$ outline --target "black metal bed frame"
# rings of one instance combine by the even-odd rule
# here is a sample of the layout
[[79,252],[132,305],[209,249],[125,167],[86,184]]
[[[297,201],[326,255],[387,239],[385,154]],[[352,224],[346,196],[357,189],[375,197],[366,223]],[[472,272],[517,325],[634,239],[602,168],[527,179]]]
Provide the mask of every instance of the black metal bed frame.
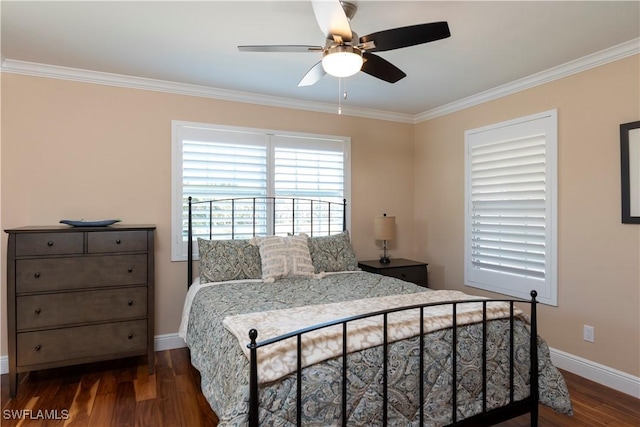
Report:
[[[293,337],[297,339],[298,364],[296,373],[297,379],[296,404],[297,416],[297,426],[302,426],[302,368],[301,364],[302,338],[304,334],[332,326],[342,325],[343,335],[342,374],[342,426],[347,426],[347,332],[349,323],[357,320],[375,316],[383,316],[383,407],[382,422],[385,427],[388,423],[387,404],[388,348],[387,325],[388,315],[395,312],[420,309],[420,337],[419,378],[423,378],[425,337],[424,330],[424,310],[429,307],[447,305],[451,305],[453,322],[452,331],[452,423],[446,427],[481,426],[489,426],[530,412],[530,425],[534,427],[538,425],[539,383],[539,373],[537,347],[537,292],[533,290],[529,301],[510,299],[484,299],[444,302],[415,305],[379,311],[340,319],[312,326],[258,342],[258,331],[254,329],[249,330],[250,368],[250,394],[249,427],[259,427],[259,383],[257,365],[257,349]],[[483,398],[482,413],[460,420],[457,419],[457,347],[458,343],[457,328],[457,311],[459,304],[482,303],[483,356],[482,364],[483,386]],[[510,308],[509,320],[510,324],[509,344],[510,360],[510,402],[502,407],[487,410],[487,362],[486,357],[487,305],[496,302],[508,303]],[[530,304],[530,394],[525,398],[515,402],[514,398],[515,387],[514,380],[514,307],[516,303]],[[209,204],[209,217],[211,218],[213,203],[246,200],[253,200],[253,227],[255,236],[255,214],[256,199],[272,200],[275,210],[275,201],[284,199],[293,202],[292,218],[295,219],[296,200],[310,202],[312,212],[314,203],[326,203],[330,212],[331,205],[339,205],[343,211],[342,230],[346,230],[346,200],[340,203],[307,199],[271,197],[222,199],[194,202],[188,197],[188,285],[192,283],[192,265],[193,257],[192,240],[193,236],[192,215],[192,204]],[[421,380],[419,389],[420,407],[420,424],[424,425],[424,384]],[[210,219],[210,233],[213,225]]]
[[[302,336],[307,333],[333,326],[342,325],[343,330],[342,349],[342,395],[341,401],[342,409],[342,426],[347,426],[347,362],[348,324],[357,320],[377,316],[383,316],[383,403],[382,426],[388,426],[387,406],[388,350],[389,345],[387,331],[389,314],[409,310],[420,309],[420,336],[419,379],[424,377],[424,351],[425,345],[424,322],[424,308],[447,305],[452,307],[452,403],[451,426],[459,427],[466,426],[490,426],[527,413],[531,414],[531,426],[538,426],[538,377],[537,340],[537,291],[531,291],[531,301],[509,299],[480,299],[422,304],[384,310],[353,316],[315,325],[262,341],[257,343],[258,331],[254,329],[249,330],[250,368],[250,396],[249,427],[259,427],[259,386],[257,349],[291,338],[296,338],[297,342],[296,398],[297,426],[302,426],[302,365]],[[471,303],[482,303],[482,328],[483,332],[482,349],[483,401],[482,412],[459,421],[457,415],[457,347],[458,343],[457,330],[457,306]],[[496,302],[509,303],[509,344],[510,400],[507,405],[487,411],[487,363],[486,359],[487,305]],[[515,384],[514,377],[514,303],[529,303],[531,312],[530,347],[530,395],[521,400],[514,401]],[[424,381],[419,382],[420,411],[419,416],[419,424],[424,426]]]

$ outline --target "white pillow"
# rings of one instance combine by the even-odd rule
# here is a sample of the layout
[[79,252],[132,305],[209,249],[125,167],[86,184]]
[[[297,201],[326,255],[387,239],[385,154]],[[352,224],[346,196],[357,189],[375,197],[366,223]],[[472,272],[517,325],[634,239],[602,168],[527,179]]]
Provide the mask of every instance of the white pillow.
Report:
[[263,280],[271,282],[284,277],[297,277],[301,276],[305,277],[314,276],[315,270],[310,255],[308,244],[308,236],[304,234],[297,236],[279,236],[257,237],[253,240],[259,249],[260,254]]

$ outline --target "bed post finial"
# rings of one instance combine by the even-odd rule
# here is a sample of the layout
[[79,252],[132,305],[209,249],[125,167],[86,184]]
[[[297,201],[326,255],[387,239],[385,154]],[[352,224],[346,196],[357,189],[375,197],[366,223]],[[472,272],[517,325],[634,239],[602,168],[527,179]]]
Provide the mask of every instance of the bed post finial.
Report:
[[257,361],[257,346],[256,341],[258,334],[257,329],[251,329],[249,332],[250,343],[246,346],[250,349],[250,381],[249,386],[250,390],[249,415],[249,427],[258,427],[259,417],[258,386]]
[[347,200],[345,197],[343,200],[343,230],[341,231],[346,231],[347,229],[347,215],[346,210],[347,204]]

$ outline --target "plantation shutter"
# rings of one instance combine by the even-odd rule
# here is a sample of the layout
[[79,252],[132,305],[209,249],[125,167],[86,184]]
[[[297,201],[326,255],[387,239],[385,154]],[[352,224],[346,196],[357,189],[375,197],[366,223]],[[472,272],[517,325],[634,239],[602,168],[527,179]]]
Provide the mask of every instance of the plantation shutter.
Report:
[[531,290],[536,290],[543,299],[553,300],[555,284],[555,207],[553,201],[555,197],[555,175],[551,168],[556,157],[549,152],[554,150],[553,138],[545,127],[536,122],[527,121],[519,124],[468,135],[467,156],[467,215],[466,280],[469,285],[528,299]]
[[472,190],[472,263],[474,269],[494,271],[528,277],[545,279],[545,144],[544,137],[537,136],[530,138],[476,147],[472,148],[471,158]]
[[267,153],[265,135],[215,130],[191,129],[183,136],[182,169],[182,184],[185,197],[190,196],[195,199],[204,200],[214,198],[266,196],[267,190]]
[[[345,152],[344,141],[324,138],[316,138],[281,135],[273,135],[270,140],[273,147],[273,195],[279,197],[287,197],[342,202],[344,198],[345,174]],[[321,221],[316,221],[313,225],[312,229],[314,233],[325,234],[333,230],[341,231],[343,218],[341,210],[332,212],[323,212]],[[294,233],[309,229],[309,220],[313,207],[311,202],[301,201],[296,208],[296,212],[303,213],[296,219],[294,228],[288,231]],[[286,231],[276,223],[276,233]],[[326,205],[314,206],[317,214],[319,209],[328,207]],[[293,209],[287,206],[279,206],[279,209]]]
[[344,196],[344,143],[340,141],[335,141],[324,139],[303,138],[274,135],[271,140],[274,147],[274,195],[304,198],[313,198],[341,202]]
[[[256,234],[281,234],[303,232],[332,233],[342,231],[344,211],[322,212],[318,209],[329,209],[326,204],[314,206],[310,199],[340,202],[344,200],[348,177],[348,138],[299,134],[276,134],[265,130],[237,128],[174,121],[172,125],[173,143],[173,189],[172,232],[174,239],[172,250],[172,260],[185,259],[188,222],[188,196],[193,202],[246,197],[259,199],[253,200],[218,203],[213,211],[209,204],[193,204],[193,236],[210,239],[249,238]],[[306,199],[297,203],[296,212],[301,212],[293,227],[279,228],[280,211],[284,210],[289,218],[293,208],[291,202],[283,201],[275,206],[261,198],[274,196]],[[254,208],[257,213],[254,224]]]
[[[193,128],[183,128],[182,143],[182,239],[187,240],[188,212],[187,198],[191,196],[193,202],[215,199],[246,197],[258,197],[267,195],[267,142],[264,134],[213,129]],[[254,225],[249,221],[243,226],[241,219],[234,222],[241,225],[231,230],[231,215],[242,216],[242,210],[247,212],[246,216],[250,216],[250,205],[242,206],[233,206],[228,202],[211,214],[207,204],[193,204],[193,230],[194,240],[198,237],[209,239],[228,239],[235,235],[239,237],[251,237]],[[265,227],[266,219],[259,224],[259,232]]]

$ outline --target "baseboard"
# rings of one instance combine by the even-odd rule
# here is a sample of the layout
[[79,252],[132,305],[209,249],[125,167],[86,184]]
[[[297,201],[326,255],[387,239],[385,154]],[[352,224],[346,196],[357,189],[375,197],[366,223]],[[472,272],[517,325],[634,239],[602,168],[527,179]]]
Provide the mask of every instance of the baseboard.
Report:
[[587,379],[640,399],[640,378],[595,362],[555,349],[550,348],[550,352],[552,363],[557,367]]
[[155,351],[162,351],[177,348],[185,347],[186,345],[183,339],[179,337],[177,333],[172,334],[158,335],[154,337],[154,347]]
[[[550,347],[551,361],[557,367],[611,388],[640,399],[640,378],[623,372]],[[185,343],[176,333],[171,334],[159,335],[154,338],[154,345],[155,351],[161,351],[184,347]],[[0,356],[0,373],[4,374],[8,373],[8,356]]]

